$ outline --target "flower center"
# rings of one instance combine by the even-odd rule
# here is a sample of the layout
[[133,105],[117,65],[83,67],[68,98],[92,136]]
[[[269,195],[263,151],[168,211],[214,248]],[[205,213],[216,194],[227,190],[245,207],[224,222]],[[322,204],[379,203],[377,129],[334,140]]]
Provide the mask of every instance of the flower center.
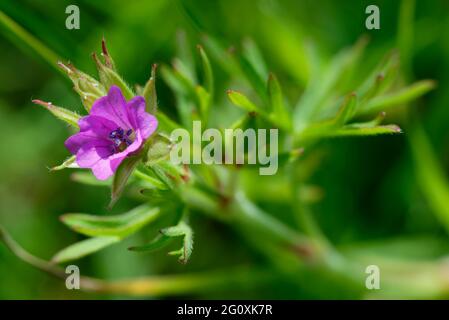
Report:
[[109,133],[109,138],[113,143],[113,149],[114,153],[123,151],[133,142],[134,138],[134,133],[132,129],[127,130],[126,132],[120,127]]

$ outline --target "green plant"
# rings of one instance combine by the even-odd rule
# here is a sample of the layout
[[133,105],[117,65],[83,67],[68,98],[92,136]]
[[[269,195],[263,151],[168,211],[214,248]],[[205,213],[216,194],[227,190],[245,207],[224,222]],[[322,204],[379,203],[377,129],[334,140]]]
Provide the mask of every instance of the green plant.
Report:
[[[180,262],[187,263],[193,251],[193,232],[189,222],[189,215],[200,213],[224,223],[237,230],[250,245],[270,262],[267,270],[239,270],[234,273],[222,272],[208,274],[158,277],[109,283],[95,279],[82,278],[83,289],[100,292],[136,295],[155,295],[187,293],[236,282],[270,281],[279,277],[289,279],[300,287],[303,280],[313,274],[312,279],[324,278],[333,281],[345,280],[349,291],[356,297],[365,294],[364,284],[366,257],[357,255],[356,251],[342,253],[327,240],[314,219],[311,203],[320,199],[320,187],[308,185],[308,179],[317,165],[316,156],[322,139],[402,133],[397,125],[383,125],[385,112],[413,101],[433,88],[433,81],[425,80],[404,87],[400,74],[398,53],[391,53],[365,78],[358,70],[366,43],[363,38],[353,47],[343,51],[328,61],[318,61],[312,52],[303,59],[309,68],[307,86],[296,103],[291,106],[277,77],[269,72],[256,45],[251,40],[244,43],[242,53],[231,53],[212,38],[205,38],[204,47],[198,46],[198,57],[189,56],[190,48],[181,38],[178,57],[171,66],[162,65],[160,74],[176,96],[176,120],[157,107],[156,88],[156,67],[145,86],[134,91],[114,72],[106,68],[96,59],[100,75],[100,82],[71,67],[64,66],[88,110],[94,100],[104,95],[105,91],[97,92],[99,86],[108,89],[112,85],[119,86],[128,98],[138,94],[144,96],[160,123],[159,135],[146,146],[142,157],[127,159],[119,168],[112,181],[106,183],[95,180],[90,174],[81,171],[75,174],[77,181],[100,186],[112,186],[111,204],[115,203],[124,191],[133,189],[141,192],[143,205],[121,215],[102,217],[84,214],[66,214],[61,219],[68,227],[89,237],[57,253],[51,263],[34,258],[25,252],[2,230],[2,239],[22,259],[44,270],[59,276],[65,275],[55,264],[72,261],[119,242],[159,219],[170,220],[149,244],[137,244],[129,249],[138,252],[161,249],[182,238],[182,248],[169,253],[179,256]],[[165,137],[171,130],[182,127],[191,130],[191,122],[200,119],[211,128],[279,128],[281,139],[279,156],[281,169],[275,177],[262,180],[253,166],[212,166],[204,165],[181,167],[171,164],[165,152],[172,142]],[[414,295],[429,297],[447,295],[448,288],[439,271],[444,263],[408,263],[385,259],[382,268],[386,281],[386,295]],[[263,210],[256,202],[268,197],[268,201],[281,198],[293,219],[282,219],[269,210]],[[50,112],[75,127],[80,116],[65,109],[46,103],[42,103]],[[244,89],[223,91],[217,90],[213,72],[220,62],[228,84]],[[50,61],[55,57],[33,40],[27,42]],[[410,283],[401,274],[405,270],[416,275],[421,281]],[[435,208],[442,208],[443,195],[434,197]],[[70,167],[75,159],[70,158],[54,170]],[[435,186],[425,174],[421,178],[431,186]],[[426,144],[425,139],[417,138],[419,144]],[[230,107],[230,103],[242,109],[238,111]],[[291,227],[290,220],[296,221],[297,225]],[[104,56],[108,58],[107,50],[103,49]],[[417,150],[416,157],[423,155]]]

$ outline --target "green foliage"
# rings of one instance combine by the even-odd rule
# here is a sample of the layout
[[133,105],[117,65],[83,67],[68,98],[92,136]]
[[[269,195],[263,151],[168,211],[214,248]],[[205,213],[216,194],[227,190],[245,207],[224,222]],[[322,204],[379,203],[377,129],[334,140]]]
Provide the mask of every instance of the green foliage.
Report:
[[142,95],[147,103],[147,112],[151,113],[152,114],[156,114],[157,110],[157,103],[156,82],[156,73],[157,65],[153,63],[151,71],[151,75],[144,88],[142,92]]
[[93,253],[109,246],[120,241],[120,238],[116,237],[93,237],[81,241],[77,243],[73,244],[58,252],[51,260],[55,263],[63,263],[78,259]]
[[139,252],[151,252],[162,248],[171,242],[172,238],[183,237],[183,245],[180,249],[168,252],[169,255],[178,255],[180,263],[186,264],[191,256],[193,248],[193,232],[190,226],[184,222],[180,222],[178,225],[166,228],[160,230],[161,235],[148,244],[142,246],[138,246],[130,247],[129,250]]
[[136,156],[132,156],[125,158],[118,168],[114,175],[112,183],[111,194],[111,200],[109,205],[110,209],[114,205],[121,195],[130,176],[133,172],[141,160],[141,157],[134,155]]
[[[50,263],[29,255],[0,228],[0,237],[15,254],[28,263],[55,275],[52,264],[87,258],[87,272],[97,275],[142,272],[152,273],[155,281],[143,284],[137,280],[112,285],[107,281],[98,281],[91,291],[129,295],[152,295],[201,294],[205,282],[218,291],[237,277],[228,266],[245,264],[253,276],[243,276],[250,284],[250,297],[273,297],[273,292],[287,298],[359,298],[448,297],[441,258],[446,252],[447,236],[435,239],[448,224],[448,186],[444,167],[437,157],[443,153],[447,111],[442,109],[431,118],[431,110],[447,104],[447,97],[439,93],[439,100],[420,99],[433,107],[423,108],[415,122],[408,121],[406,116],[417,112],[413,103],[436,87],[433,80],[413,81],[412,65],[418,70],[421,78],[438,74],[435,61],[442,63],[441,73],[448,68],[443,42],[438,49],[430,45],[440,36],[421,19],[423,30],[415,39],[409,32],[413,17],[413,1],[402,1],[398,36],[399,52],[391,51],[379,59],[394,42],[393,32],[377,33],[370,44],[364,36],[353,46],[333,54],[360,34],[351,24],[359,18],[338,20],[335,15],[350,4],[328,2],[330,19],[315,19],[318,11],[303,10],[308,6],[294,0],[279,4],[263,1],[252,7],[250,15],[242,1],[220,2],[225,10],[207,13],[211,18],[202,16],[200,3],[153,1],[144,4],[112,3],[110,9],[94,3],[89,9],[104,19],[87,16],[85,29],[76,34],[47,33],[40,23],[32,24],[33,9],[5,0],[0,7],[15,19],[0,11],[0,30],[32,56],[36,55],[54,66],[60,59],[45,43],[87,71],[92,64],[85,57],[104,32],[115,52],[113,61],[103,39],[101,56],[93,55],[99,80],[67,63],[59,63],[60,68],[69,78],[86,111],[114,84],[120,87],[128,100],[136,94],[145,97],[148,112],[155,114],[159,122],[158,131],[146,144],[139,154],[128,158],[120,165],[113,179],[101,182],[85,171],[71,172],[71,183],[52,175],[53,187],[48,177],[34,172],[48,162],[63,158],[63,134],[49,122],[37,119],[28,106],[21,108],[20,117],[13,118],[9,109],[1,112],[0,123],[12,141],[5,149],[17,168],[10,173],[0,166],[8,186],[0,188],[2,211],[26,218],[16,222],[2,213],[0,222],[10,226],[27,243],[35,244],[36,252],[55,252],[55,240],[68,243],[70,235],[47,231],[45,235],[28,234],[29,229],[56,230],[51,220],[33,219],[31,212],[60,212],[68,207],[88,208],[93,214],[65,214],[60,220],[72,230],[88,237],[59,251]],[[252,165],[200,165],[178,166],[170,163],[168,153],[174,145],[167,136],[176,128],[191,129],[192,120],[202,120],[203,128],[279,128],[279,172],[275,176],[261,177]],[[78,106],[61,83],[50,76],[23,72],[23,80],[9,82],[12,73],[6,64],[1,93],[13,90],[0,99],[15,105],[22,98],[8,99],[24,92],[20,85],[32,84],[26,91],[55,96],[62,105]],[[179,278],[168,273],[178,270],[155,252],[176,244],[182,240],[182,248],[166,250],[179,258],[186,271],[213,269],[225,266],[224,276],[216,279],[208,276]],[[374,294],[364,291],[365,266],[372,263],[382,265],[382,285],[387,289]],[[38,100],[33,100],[76,130],[80,116],[75,112]],[[116,245],[103,254],[91,255],[135,235],[132,239],[147,244],[129,247],[130,251],[150,253],[139,258]],[[119,74],[117,67],[130,79],[143,79],[151,64],[151,73],[148,80],[134,90]],[[30,202],[29,188],[17,187],[16,181],[36,182],[39,201]],[[257,290],[257,285],[270,277],[255,277],[260,266],[266,269],[273,279],[268,290]],[[126,213],[97,215],[104,207],[105,187],[111,188],[110,209]],[[71,157],[50,170],[76,167],[75,158]],[[397,138],[349,139],[353,137],[402,134]],[[176,24],[187,30],[178,32],[176,44],[170,42]],[[310,28],[317,20],[326,20],[329,25]],[[411,154],[403,151],[403,140],[408,138]],[[427,136],[420,123],[435,130]],[[415,276],[412,280],[401,274],[403,270]],[[156,70],[155,58],[165,62]],[[322,11],[322,6],[310,4],[312,9]],[[192,257],[194,229],[196,253]],[[235,19],[245,11],[247,19]],[[420,236],[432,233],[432,241]],[[415,64],[414,49],[420,52]],[[247,292],[237,287],[230,292]],[[40,156],[38,150],[52,150]],[[319,31],[333,29],[332,35]],[[396,4],[385,5],[391,10]]]
[[160,210],[147,205],[141,205],[126,213],[120,215],[110,216],[99,216],[83,214],[66,214],[61,217],[61,221],[76,232],[93,237],[103,237],[112,236],[122,238],[126,237],[135,232],[158,217]]

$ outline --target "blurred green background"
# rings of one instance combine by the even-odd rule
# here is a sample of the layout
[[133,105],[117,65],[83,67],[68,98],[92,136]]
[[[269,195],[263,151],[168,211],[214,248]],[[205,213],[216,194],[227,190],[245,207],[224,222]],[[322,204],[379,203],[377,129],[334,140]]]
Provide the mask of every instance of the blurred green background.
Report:
[[[330,57],[343,48],[351,45],[365,33],[370,40],[362,67],[370,68],[389,50],[397,46],[400,1],[260,0],[255,1],[227,0],[77,1],[1,0],[0,10],[15,21],[63,59],[73,62],[79,69],[94,74],[95,68],[89,53],[100,50],[101,37],[105,37],[120,72],[130,84],[144,84],[149,76],[151,63],[169,63],[176,54],[176,39],[178,30],[185,30],[193,47],[206,35],[217,39],[227,46],[239,47],[244,39],[251,38],[257,43],[268,66],[286,86],[287,95],[294,101],[303,90],[307,79],[305,70],[298,70],[297,49],[309,40],[315,43],[318,56]],[[67,212],[86,212],[98,214],[111,214],[106,209],[110,190],[78,184],[70,179],[71,170],[50,173],[47,168],[57,164],[69,155],[63,144],[68,134],[67,128],[43,109],[30,103],[32,98],[39,98],[81,112],[82,106],[70,83],[51,65],[0,25],[0,178],[0,222],[23,247],[39,257],[50,258],[56,251],[82,238],[59,223],[58,216]],[[334,139],[322,142],[323,159],[311,180],[324,190],[324,199],[313,207],[323,232],[338,247],[377,251],[396,256],[403,255],[417,260],[437,258],[449,253],[449,238],[422,192],[425,187],[420,183],[407,140],[407,125],[403,110],[390,114],[389,121],[401,124],[405,132],[401,135],[364,138]],[[135,238],[81,260],[79,264],[83,274],[109,279],[114,279],[139,275],[196,272],[239,265],[264,264],[264,259],[252,251],[233,230],[212,220],[193,216],[192,224],[196,232],[194,253],[188,265],[181,265],[163,253],[137,255],[126,250]],[[438,88],[414,104],[410,112],[422,123],[439,162],[447,175],[449,166],[449,39],[449,3],[443,0],[417,1],[410,57],[413,79],[436,79]],[[60,282],[18,260],[4,246],[0,246],[0,299],[99,298],[104,296],[66,290]],[[320,282],[320,290],[302,290],[280,280],[270,285],[187,295],[192,298],[345,298],[344,290]],[[370,4],[378,4],[381,15],[381,30],[365,30],[365,7]],[[81,30],[67,30],[65,9],[68,4],[77,4],[81,12]],[[173,94],[163,82],[158,81],[158,97],[163,110],[172,115]],[[217,95],[225,97],[225,76],[217,61],[212,61],[218,84]],[[139,203],[132,199],[122,199],[111,213],[119,213]]]

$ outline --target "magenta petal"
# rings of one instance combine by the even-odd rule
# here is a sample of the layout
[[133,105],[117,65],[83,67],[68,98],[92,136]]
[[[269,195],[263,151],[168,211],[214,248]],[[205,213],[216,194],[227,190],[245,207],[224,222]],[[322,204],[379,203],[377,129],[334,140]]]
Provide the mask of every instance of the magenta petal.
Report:
[[138,96],[131,99],[128,103],[128,112],[130,121],[134,128],[138,129],[141,131],[143,139],[146,139],[157,129],[158,123],[157,119],[152,115],[145,111],[145,101],[143,97]]
[[[157,119],[152,115],[145,111],[145,101],[143,97],[136,96],[127,103],[118,86],[112,86],[107,96],[98,99],[94,104],[89,115],[80,119],[78,123],[80,127],[80,132],[68,138],[65,142],[66,146],[72,154],[76,155],[76,162],[82,168],[90,168],[97,179],[104,180],[113,175],[119,166],[126,157],[136,153],[141,147],[146,139],[156,130],[158,123]],[[124,146],[127,148],[121,152],[116,152]]]
[[[114,174],[118,167],[125,158],[130,154],[136,151],[142,146],[143,140],[140,132],[137,131],[135,140],[128,148],[123,151],[119,153],[113,154],[106,158],[102,158],[101,153],[101,148],[97,148],[94,150],[90,150],[81,156],[85,159],[83,159],[83,164],[88,164],[96,178],[100,180],[104,180],[107,179]],[[98,160],[95,162],[94,160],[96,156]],[[78,154],[77,157],[77,163],[82,167],[78,162]]]
[[81,132],[76,134],[69,137],[64,143],[66,147],[72,154],[76,154],[82,147],[88,144],[91,146],[102,146],[106,147],[111,145],[111,142],[106,139],[98,137],[90,132]]
[[84,146],[76,153],[76,161],[78,165],[82,168],[89,168],[95,164],[100,160],[109,158],[113,153],[110,146]]
[[91,168],[94,175],[98,180],[105,180],[112,176],[114,173],[116,169],[114,170],[112,169],[111,164],[109,159],[103,159],[99,161],[94,165]]
[[117,86],[112,86],[109,91],[107,96],[102,97],[95,101],[90,111],[90,115],[102,117],[115,123],[120,127],[124,129],[128,129],[132,128],[128,116],[126,104],[126,101],[120,90]]
[[145,102],[144,98],[140,96],[136,96],[129,101],[127,103],[127,107],[128,117],[133,128],[135,129],[139,128],[138,118],[138,114],[145,112]]
[[111,145],[111,141],[108,138],[109,133],[118,127],[114,122],[97,116],[87,116],[80,119],[78,123],[80,127],[80,132],[70,137],[65,141],[65,145],[72,154],[76,154],[80,148],[86,145],[93,146],[106,146]]
[[158,123],[157,119],[152,115],[146,112],[138,116],[139,129],[141,130],[143,138],[146,139],[155,132],[156,128],[157,130]]
[[98,136],[103,138],[108,137],[109,133],[113,130],[117,129],[118,125],[114,122],[105,118],[99,116],[89,115],[81,118],[78,122],[80,128],[80,132],[88,131],[92,131]]

